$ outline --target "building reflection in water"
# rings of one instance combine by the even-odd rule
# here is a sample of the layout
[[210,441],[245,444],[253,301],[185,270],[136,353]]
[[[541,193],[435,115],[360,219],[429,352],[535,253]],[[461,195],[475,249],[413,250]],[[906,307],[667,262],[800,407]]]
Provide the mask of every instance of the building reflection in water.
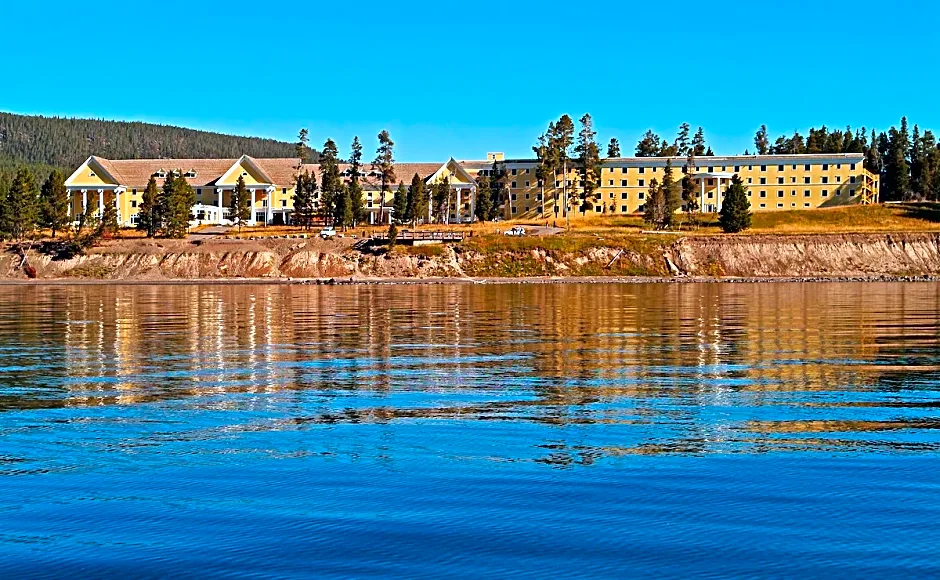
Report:
[[[819,443],[819,433],[849,433],[855,419],[859,432],[932,428],[925,407],[896,405],[935,393],[937,386],[940,287],[933,284],[661,284],[327,286],[254,285],[13,286],[0,296],[0,336],[8,346],[2,350],[0,403],[4,410],[68,406],[123,405],[187,399],[222,408],[264,408],[293,396],[296,423],[439,419],[513,421],[562,426],[613,425],[626,428],[623,445],[575,443],[565,435],[544,444],[560,463],[599,454],[705,452],[715,449],[785,445],[801,448]],[[864,417],[844,417],[846,408],[865,409]]]

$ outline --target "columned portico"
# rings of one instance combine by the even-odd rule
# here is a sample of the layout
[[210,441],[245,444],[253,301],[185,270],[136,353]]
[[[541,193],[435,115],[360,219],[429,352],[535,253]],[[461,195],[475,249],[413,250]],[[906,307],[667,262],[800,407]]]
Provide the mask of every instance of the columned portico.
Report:
[[[711,213],[720,212],[723,204],[722,187],[723,182],[729,181],[734,175],[733,173],[723,172],[701,172],[693,175],[693,179],[698,179],[700,183],[700,189],[699,210],[704,213]],[[708,203],[706,197],[706,181],[715,179],[715,196],[714,203]]]

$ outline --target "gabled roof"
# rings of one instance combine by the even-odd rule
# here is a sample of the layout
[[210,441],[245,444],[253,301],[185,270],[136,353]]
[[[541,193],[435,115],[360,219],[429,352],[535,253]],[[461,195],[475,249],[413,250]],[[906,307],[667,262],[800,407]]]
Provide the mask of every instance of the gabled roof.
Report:
[[215,181],[225,183],[235,173],[240,169],[247,168],[255,172],[259,182],[269,184],[273,183],[271,178],[258,164],[254,159],[244,154],[242,157],[235,161],[225,173]]
[[458,162],[452,157],[431,175],[426,178],[426,181],[433,182],[438,180],[441,174],[445,171],[451,171],[465,181],[472,184],[476,183],[474,177]]
[[186,178],[190,185],[197,187],[212,187],[228,172],[238,165],[242,159],[248,159],[258,173],[278,187],[292,187],[296,179],[296,175],[301,163],[299,158],[278,158],[256,159],[245,156],[239,159],[146,159],[108,160],[100,157],[92,156],[75,171],[69,179],[75,178],[91,163],[97,164],[100,169],[108,174],[109,180],[129,188],[144,188],[153,174],[161,170],[167,172],[178,170],[184,173],[195,172],[194,176]]
[[78,167],[65,181],[66,185],[72,183],[87,167],[93,170],[97,173],[103,173],[109,182],[115,184],[120,185],[124,183],[121,175],[108,160],[94,156],[90,156],[87,160]]

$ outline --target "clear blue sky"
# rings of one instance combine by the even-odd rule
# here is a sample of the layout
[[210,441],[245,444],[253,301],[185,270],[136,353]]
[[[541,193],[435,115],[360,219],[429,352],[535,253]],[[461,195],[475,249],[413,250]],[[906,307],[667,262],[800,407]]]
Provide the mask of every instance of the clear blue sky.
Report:
[[[0,49],[7,84],[0,93],[0,110],[20,113],[146,121],[294,141],[299,127],[307,127],[315,147],[331,136],[346,156],[352,135],[359,134],[368,156],[374,151],[376,132],[387,127],[395,141],[398,161],[480,158],[488,151],[503,151],[512,156],[530,155],[536,136],[558,115],[592,113],[602,142],[617,135],[627,155],[648,127],[671,139],[682,121],[704,127],[708,142],[718,154],[738,154],[751,147],[754,131],[764,122],[773,136],[814,125],[888,127],[904,115],[924,127],[940,130],[935,34],[940,24],[940,9],[935,1],[837,1],[583,2],[521,1],[492,4],[456,2],[180,2],[5,2]],[[889,88],[881,89],[883,72],[890,72]]]

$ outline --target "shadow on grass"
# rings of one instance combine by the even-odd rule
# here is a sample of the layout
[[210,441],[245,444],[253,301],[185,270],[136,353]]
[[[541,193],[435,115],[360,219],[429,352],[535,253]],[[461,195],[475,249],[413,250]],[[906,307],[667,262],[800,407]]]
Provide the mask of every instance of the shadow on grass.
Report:
[[938,223],[940,223],[940,203],[934,202],[924,202],[922,203],[915,203],[903,204],[900,206],[905,217]]

